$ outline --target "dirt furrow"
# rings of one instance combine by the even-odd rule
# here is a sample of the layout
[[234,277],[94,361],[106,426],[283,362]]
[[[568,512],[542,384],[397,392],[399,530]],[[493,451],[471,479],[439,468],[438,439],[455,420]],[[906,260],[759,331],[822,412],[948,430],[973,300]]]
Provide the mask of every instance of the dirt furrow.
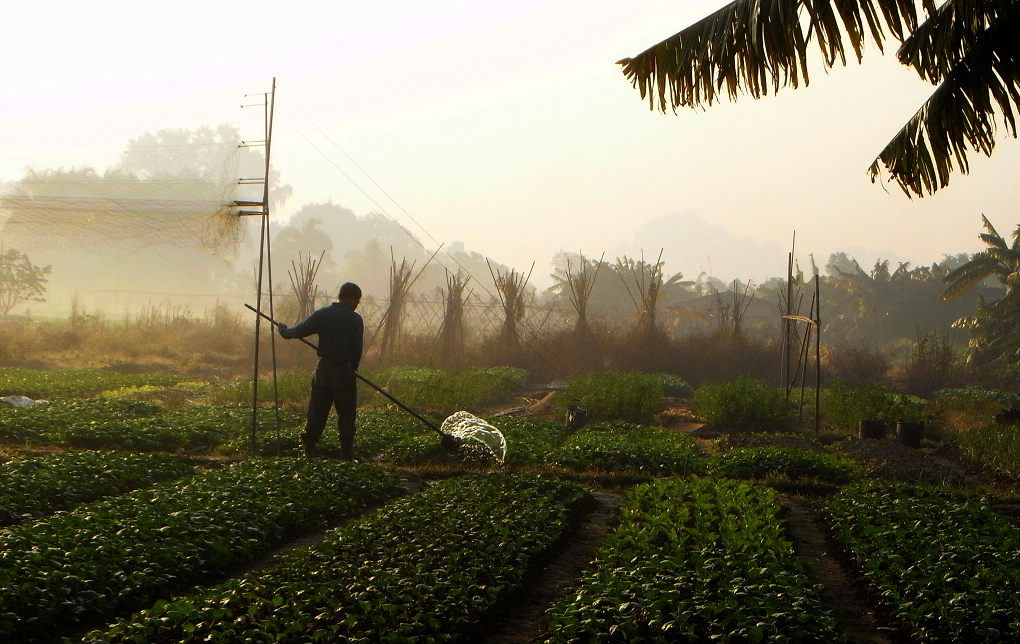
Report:
[[595,550],[614,524],[623,498],[619,495],[608,493],[593,493],[596,503],[582,518],[574,532],[566,538],[562,548],[558,550],[535,572],[523,592],[492,616],[485,632],[479,635],[478,640],[493,644],[508,644],[532,642],[545,634],[548,623],[546,612],[554,603],[567,594],[577,581],[582,572],[592,560]]
[[813,581],[821,586],[823,599],[834,615],[843,631],[857,644],[882,644],[896,641],[896,631],[880,623],[873,610],[866,603],[858,587],[846,573],[840,563],[829,551],[828,542],[817,521],[815,513],[809,506],[790,497],[782,497],[781,502],[790,539],[793,543],[795,552],[805,566],[807,572]]

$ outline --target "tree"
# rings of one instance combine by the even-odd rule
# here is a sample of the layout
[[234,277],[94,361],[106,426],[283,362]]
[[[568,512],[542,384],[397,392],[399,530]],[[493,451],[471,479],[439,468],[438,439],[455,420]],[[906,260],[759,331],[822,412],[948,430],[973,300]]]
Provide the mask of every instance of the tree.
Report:
[[46,301],[43,297],[46,289],[47,276],[51,271],[51,265],[40,267],[32,264],[27,254],[14,249],[3,250],[0,245],[0,316],[6,317],[14,307],[22,303],[31,301],[40,302]]
[[788,85],[808,85],[808,46],[815,40],[827,68],[846,61],[848,45],[860,63],[866,43],[873,42],[881,52],[890,38],[900,42],[897,58],[937,88],[878,155],[868,170],[873,182],[886,170],[907,195],[924,196],[946,186],[953,170],[967,174],[969,149],[990,156],[995,145],[997,111],[1011,135],[1017,137],[1014,109],[1020,104],[1018,61],[1020,57],[1020,11],[1017,0],[948,0],[936,8],[933,0],[921,0],[925,18],[919,22],[915,0],[735,0],[700,21],[635,56],[618,61],[626,75],[652,108],[703,107],[715,103],[724,91],[732,101],[745,91],[755,99]]
[[959,319],[955,326],[970,329],[972,336],[967,353],[968,361],[978,364],[992,363],[1015,368],[1020,360],[1020,225],[1012,235],[1013,239],[1011,245],[1002,237],[986,217],[981,216],[986,232],[978,236],[989,248],[975,254],[970,261],[949,273],[943,280],[949,284],[942,296],[946,301],[955,298],[965,291],[989,278],[996,278],[1004,288],[1002,298],[988,302],[981,297],[975,315]]

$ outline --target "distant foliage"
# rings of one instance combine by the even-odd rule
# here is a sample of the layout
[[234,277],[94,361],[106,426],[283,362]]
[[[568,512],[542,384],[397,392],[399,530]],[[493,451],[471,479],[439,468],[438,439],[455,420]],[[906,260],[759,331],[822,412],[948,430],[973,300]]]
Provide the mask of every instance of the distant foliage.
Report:
[[30,260],[27,254],[14,249],[5,250],[0,246],[0,316],[5,316],[16,306],[25,302],[45,302],[43,296],[46,290],[47,276],[51,271],[51,266],[35,266]]
[[890,365],[886,356],[876,348],[864,346],[847,346],[826,350],[824,362],[824,368],[829,377],[843,381],[852,382],[874,382],[881,381],[889,370]]
[[792,410],[782,391],[759,380],[748,378],[739,378],[731,382],[707,384],[703,385],[696,390],[692,400],[694,412],[708,424],[727,428],[764,431],[789,429],[793,421]]
[[601,420],[619,420],[641,423],[649,423],[662,404],[664,388],[664,379],[659,375],[636,372],[622,372],[611,370],[599,371],[580,374],[570,381],[566,389],[559,398],[561,408],[565,410],[567,404],[574,402],[588,411],[589,417]]

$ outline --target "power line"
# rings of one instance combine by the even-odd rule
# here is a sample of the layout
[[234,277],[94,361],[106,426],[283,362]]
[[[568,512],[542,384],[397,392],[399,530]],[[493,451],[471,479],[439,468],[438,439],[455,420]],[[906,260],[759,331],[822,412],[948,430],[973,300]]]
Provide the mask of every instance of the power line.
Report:
[[[282,97],[314,127],[324,139],[331,145],[360,172],[433,242],[438,248],[443,248],[444,244],[438,240],[382,186],[344,150],[314,121],[284,93]],[[424,244],[417,238],[384,207],[305,134],[295,123],[284,116],[284,120],[317,152],[388,218],[410,237],[412,241],[428,252]],[[449,251],[445,251],[446,255],[466,274],[470,277],[491,297],[495,297],[491,291],[466,267],[453,255]],[[442,262],[436,261],[445,269],[449,270]]]

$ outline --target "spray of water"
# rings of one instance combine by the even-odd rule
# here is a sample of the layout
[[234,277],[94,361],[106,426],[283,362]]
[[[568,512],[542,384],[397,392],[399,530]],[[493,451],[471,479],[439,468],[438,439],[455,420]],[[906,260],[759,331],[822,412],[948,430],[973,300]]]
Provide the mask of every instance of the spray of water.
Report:
[[499,429],[474,415],[466,411],[457,411],[444,420],[440,429],[442,433],[455,437],[461,440],[471,440],[481,443],[500,463],[504,462],[506,451],[506,439]]

